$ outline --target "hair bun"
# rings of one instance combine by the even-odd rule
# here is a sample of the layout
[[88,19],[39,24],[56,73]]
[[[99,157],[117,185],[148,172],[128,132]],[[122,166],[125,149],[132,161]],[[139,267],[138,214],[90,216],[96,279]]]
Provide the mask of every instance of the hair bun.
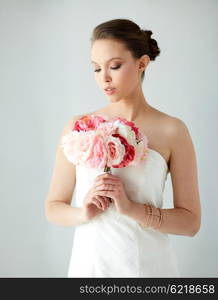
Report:
[[157,41],[155,39],[151,38],[151,35],[154,33],[150,30],[141,29],[143,30],[141,30],[146,36],[147,40],[149,44],[150,51],[149,55],[151,60],[155,60],[156,56],[158,56],[160,54],[160,50],[158,46]]
[[150,38],[153,33],[151,30],[143,30]]

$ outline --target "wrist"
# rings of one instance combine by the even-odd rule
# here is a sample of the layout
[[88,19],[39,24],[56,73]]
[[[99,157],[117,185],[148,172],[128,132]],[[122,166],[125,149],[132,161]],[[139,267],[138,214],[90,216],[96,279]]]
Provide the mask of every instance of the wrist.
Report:
[[80,224],[84,224],[88,222],[89,221],[86,213],[85,212],[84,208],[82,206],[80,209],[79,220],[80,218]]
[[139,221],[144,219],[144,205],[141,203],[130,200],[129,199],[128,208],[125,213],[128,216],[134,219],[139,222]]
[[126,201],[125,208],[123,208],[121,213],[125,215],[130,216],[131,212],[134,207],[134,201],[133,201],[129,199]]

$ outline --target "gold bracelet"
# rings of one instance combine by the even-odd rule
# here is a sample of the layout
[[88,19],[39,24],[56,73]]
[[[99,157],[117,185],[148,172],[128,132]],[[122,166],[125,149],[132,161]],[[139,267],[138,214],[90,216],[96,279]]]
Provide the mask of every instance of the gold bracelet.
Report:
[[144,204],[143,204],[145,211],[145,223],[140,223],[141,226],[146,228],[150,226],[152,215],[152,207],[150,205]]
[[149,205],[147,205],[147,227],[149,227],[151,225],[152,221],[152,207]]
[[158,215],[154,215],[157,217],[158,217],[158,222],[155,227],[154,225],[153,227],[155,229],[161,228],[160,227],[162,223],[163,217],[162,212],[160,208],[156,208],[157,212],[158,210]]
[[157,208],[153,206],[146,204],[144,204],[146,217],[146,225],[141,225],[144,227],[150,227],[154,229],[158,229],[161,226],[163,218],[162,212],[160,208]]

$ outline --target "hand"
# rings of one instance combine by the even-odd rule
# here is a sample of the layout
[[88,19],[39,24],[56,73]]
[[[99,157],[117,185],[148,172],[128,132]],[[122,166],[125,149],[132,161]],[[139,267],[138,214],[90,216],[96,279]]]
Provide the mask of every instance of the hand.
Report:
[[111,198],[111,199],[114,204],[116,209],[119,213],[126,214],[129,210],[133,201],[129,200],[126,194],[123,182],[122,181],[119,177],[108,173],[105,174],[102,174],[96,177],[96,186],[95,191],[93,194],[94,197],[98,196],[107,197]]
[[82,208],[85,221],[87,221],[95,217],[105,211],[109,206],[111,202],[110,198],[102,196],[100,196],[95,194],[97,190],[96,189],[98,185],[98,183],[96,183],[96,178],[93,185],[86,195],[84,199],[83,206]]

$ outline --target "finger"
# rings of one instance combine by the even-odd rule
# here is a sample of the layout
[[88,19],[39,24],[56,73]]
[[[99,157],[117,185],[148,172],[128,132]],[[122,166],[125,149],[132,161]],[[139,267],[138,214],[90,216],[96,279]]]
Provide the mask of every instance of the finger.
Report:
[[111,178],[115,178],[119,179],[121,178],[111,173],[104,173],[97,176],[98,177],[101,178],[99,177]]
[[95,179],[96,182],[103,180],[114,180],[112,181],[116,180],[120,180],[120,178],[113,175],[106,173],[108,174],[102,174],[98,175]]
[[92,201],[99,209],[103,209],[102,208],[101,204],[97,198],[93,198]]
[[109,202],[103,198],[105,197],[102,197],[97,195],[96,197],[101,204],[103,210],[105,210],[107,208],[108,204],[107,202]]
[[105,197],[108,199],[109,203],[109,206],[113,201],[113,199],[109,197]]
[[114,184],[108,184],[104,183],[102,184],[97,185],[94,187],[94,191],[100,191],[98,190],[107,191],[114,191],[116,187]]
[[106,196],[98,196],[104,198],[106,202],[108,205],[108,206],[113,202],[111,198]]
[[110,203],[109,199],[108,197],[104,197],[96,195],[95,194],[95,198],[94,198],[98,204],[98,206],[99,208],[104,210],[109,207]]
[[111,178],[105,177],[100,179],[99,178],[98,182],[103,182],[108,183],[115,184],[119,181],[115,178]]
[[109,206],[111,202],[111,198],[109,197],[103,196],[106,201],[107,201],[108,205]]
[[109,177],[112,175],[109,173],[104,173],[102,174],[101,174],[97,176],[96,177],[97,180],[105,177]]
[[106,203],[106,204],[108,208],[111,202],[111,198],[104,196],[98,196],[103,198],[104,198],[104,199]]
[[99,196],[105,196],[111,198],[115,197],[114,196],[114,192],[112,191],[97,191],[93,193],[93,195],[94,197]]
[[102,196],[99,197],[103,197],[105,200],[107,205],[107,209],[109,207],[112,202],[110,197]]

